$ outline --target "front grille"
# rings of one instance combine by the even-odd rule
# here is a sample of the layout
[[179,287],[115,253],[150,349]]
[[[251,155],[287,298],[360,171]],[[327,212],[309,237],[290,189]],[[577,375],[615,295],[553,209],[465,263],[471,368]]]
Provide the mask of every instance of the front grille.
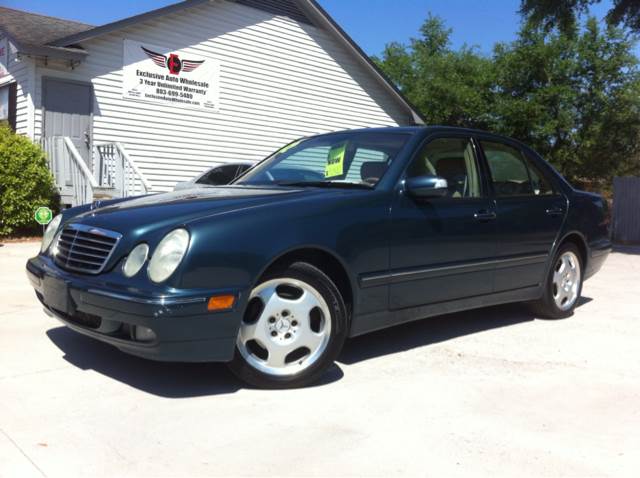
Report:
[[54,249],[55,253],[54,259],[57,265],[64,269],[92,274],[98,274],[103,270],[117,243],[121,237],[121,234],[111,231],[79,224],[72,224],[65,227],[59,235]]

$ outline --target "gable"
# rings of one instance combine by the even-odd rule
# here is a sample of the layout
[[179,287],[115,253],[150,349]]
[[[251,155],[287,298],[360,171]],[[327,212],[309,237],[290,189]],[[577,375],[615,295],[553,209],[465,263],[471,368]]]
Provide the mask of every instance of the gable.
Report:
[[279,15],[288,17],[299,22],[310,24],[312,23],[308,16],[300,9],[297,3],[293,0],[235,0],[237,3],[262,10]]

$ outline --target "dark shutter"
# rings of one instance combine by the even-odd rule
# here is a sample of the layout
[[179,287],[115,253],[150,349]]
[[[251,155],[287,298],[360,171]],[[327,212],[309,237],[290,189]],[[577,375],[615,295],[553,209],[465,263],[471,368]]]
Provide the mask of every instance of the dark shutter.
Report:
[[14,82],[9,85],[8,104],[8,123],[15,132],[16,126],[16,121],[17,99],[17,84],[18,83]]

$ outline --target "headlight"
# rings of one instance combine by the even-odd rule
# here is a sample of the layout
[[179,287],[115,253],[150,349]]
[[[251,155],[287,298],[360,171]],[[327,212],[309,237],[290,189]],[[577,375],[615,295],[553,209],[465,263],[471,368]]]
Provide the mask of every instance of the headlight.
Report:
[[56,234],[57,230],[60,225],[62,219],[62,215],[57,215],[48,225],[44,233],[42,241],[41,249],[41,253],[43,253],[47,250]]
[[129,254],[123,265],[123,274],[127,277],[132,277],[138,273],[143,266],[147,259],[149,248],[147,244],[142,243],[137,245]]
[[160,242],[156,248],[152,256],[147,269],[149,277],[152,281],[158,283],[167,279],[176,269],[180,263],[187,249],[189,242],[189,232],[185,229],[176,229],[167,234]]

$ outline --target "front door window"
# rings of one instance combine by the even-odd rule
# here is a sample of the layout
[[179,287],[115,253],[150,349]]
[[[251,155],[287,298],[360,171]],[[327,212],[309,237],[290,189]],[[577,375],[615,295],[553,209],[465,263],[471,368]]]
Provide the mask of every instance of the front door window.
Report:
[[481,188],[476,158],[471,140],[467,138],[439,138],[428,143],[411,165],[407,173],[407,177],[430,175],[441,177],[447,180],[449,192],[448,197],[457,199],[462,198],[477,198],[481,196]]

